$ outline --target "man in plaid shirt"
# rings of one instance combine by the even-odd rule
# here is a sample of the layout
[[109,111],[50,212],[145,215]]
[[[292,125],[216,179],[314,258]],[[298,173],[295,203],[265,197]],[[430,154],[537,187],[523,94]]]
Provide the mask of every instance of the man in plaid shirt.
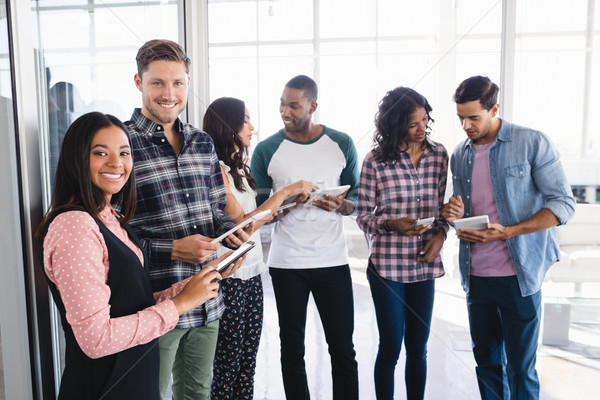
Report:
[[[184,124],[178,117],[185,107],[189,85],[189,58],[177,43],[164,40],[151,40],[140,48],[136,58],[138,71],[135,77],[135,85],[142,92],[143,106],[134,110],[131,120],[126,122],[131,135],[137,186],[137,206],[135,215],[130,224],[139,236],[151,262],[150,275],[154,291],[159,291],[193,275],[202,268],[202,264],[215,258],[214,254],[220,245],[209,242],[235,225],[224,211],[226,200],[219,164],[211,139],[206,133],[188,124]],[[218,333],[218,321],[225,309],[221,293],[218,297],[181,316],[176,328],[159,339],[161,356],[160,383],[161,399],[165,394],[173,371],[173,398],[208,399],[210,391],[210,378]],[[248,239],[254,227],[251,223],[244,231],[240,230],[226,239],[233,248]]]

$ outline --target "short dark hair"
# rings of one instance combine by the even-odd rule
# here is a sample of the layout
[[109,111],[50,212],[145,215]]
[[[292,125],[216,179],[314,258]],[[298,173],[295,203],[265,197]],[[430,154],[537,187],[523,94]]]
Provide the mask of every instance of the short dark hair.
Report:
[[[75,208],[86,210],[94,219],[99,220],[99,214],[106,205],[106,197],[103,190],[94,185],[90,173],[90,150],[93,139],[99,130],[113,126],[120,128],[127,136],[130,146],[129,132],[120,120],[112,115],[99,112],[91,112],[83,115],[75,120],[68,129],[62,142],[59,158],[57,165],[50,211],[44,218],[36,231],[36,235],[40,240],[48,225],[58,214],[66,209]],[[120,221],[127,222],[134,216],[136,200],[136,190],[134,173],[132,170],[129,178],[121,190],[111,197],[111,204],[118,205],[123,215]]]
[[387,163],[399,161],[400,152],[407,150],[401,146],[406,140],[410,115],[415,112],[418,108],[424,108],[429,121],[426,131],[427,137],[430,133],[431,125],[434,121],[430,115],[432,108],[426,98],[411,88],[405,87],[399,87],[388,91],[379,104],[379,109],[375,118],[375,123],[376,129],[373,140],[375,145],[373,151],[376,158],[379,162]]
[[[222,97],[213,101],[207,109],[203,119],[203,125],[202,129],[211,136],[218,157],[225,165],[229,166],[234,185],[240,192],[244,192],[243,178],[245,177],[252,190],[256,188],[255,180],[251,177],[249,168],[246,162],[248,158],[248,149],[245,148],[238,134],[242,129],[245,121],[245,111],[246,107],[244,101],[230,97]],[[243,170],[243,175],[239,172]]]
[[138,51],[136,58],[137,68],[138,75],[141,77],[143,73],[147,70],[150,63],[160,60],[180,62],[184,63],[188,74],[191,63],[191,61],[181,46],[177,43],[169,40],[156,39],[148,41],[142,45]]
[[294,89],[302,90],[306,96],[310,98],[312,102],[316,102],[318,97],[318,88],[316,82],[311,78],[305,75],[298,75],[286,82],[286,87]]
[[464,80],[458,87],[455,92],[453,99],[458,104],[462,104],[471,101],[479,100],[482,107],[488,111],[497,103],[499,87],[486,76],[473,76]]

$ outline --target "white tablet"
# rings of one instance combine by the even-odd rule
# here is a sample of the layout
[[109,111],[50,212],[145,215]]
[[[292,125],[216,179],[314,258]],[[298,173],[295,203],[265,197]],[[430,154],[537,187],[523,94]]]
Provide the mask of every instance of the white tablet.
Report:
[[415,223],[415,225],[430,225],[434,222],[435,218],[436,217],[432,217],[428,218],[422,218],[424,219],[419,218]]
[[235,251],[219,263],[216,268],[217,272],[220,272],[227,268],[229,265],[245,254],[255,246],[255,242],[251,241],[248,241],[239,246]]
[[487,225],[489,221],[488,215],[483,215],[479,216],[465,218],[454,220],[454,226],[457,231],[465,228],[475,230],[483,230],[487,229]]
[[307,203],[309,203],[314,200],[325,195],[329,195],[338,196],[342,194],[352,187],[349,185],[343,185],[341,186],[326,188],[321,188],[311,193]]
[[276,211],[278,212],[286,209],[292,207],[296,206],[296,202],[292,202],[290,203],[284,204],[277,208]]
[[212,240],[211,243],[216,243],[221,241],[228,236],[236,231],[245,227],[250,223],[254,221],[257,221],[270,214],[271,210],[269,209],[262,212],[256,214],[245,220],[218,237]]

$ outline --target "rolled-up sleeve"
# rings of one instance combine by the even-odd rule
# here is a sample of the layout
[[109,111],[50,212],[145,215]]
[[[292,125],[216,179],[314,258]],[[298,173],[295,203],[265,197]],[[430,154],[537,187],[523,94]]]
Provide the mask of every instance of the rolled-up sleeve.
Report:
[[554,214],[561,224],[565,224],[574,216],[576,200],[574,198],[571,187],[568,181],[558,152],[550,142],[546,136],[540,136],[539,149],[536,154],[532,168],[532,175],[536,185],[544,197],[545,203],[543,207],[549,210]]

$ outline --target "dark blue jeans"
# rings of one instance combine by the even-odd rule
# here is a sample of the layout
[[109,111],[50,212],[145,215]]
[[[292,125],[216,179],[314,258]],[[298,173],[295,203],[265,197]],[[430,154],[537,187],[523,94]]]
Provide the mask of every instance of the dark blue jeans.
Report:
[[475,360],[477,364],[476,370],[481,397],[485,400],[526,400],[539,398],[539,382],[535,366],[541,311],[541,291],[526,297],[521,296],[517,277],[479,277],[471,276],[467,302],[471,335]]
[[305,327],[309,294],[312,293],[322,324],[331,359],[333,386],[333,400],[358,400],[358,372],[352,337],[354,325],[353,291],[349,265],[333,267],[295,270],[273,268],[269,269],[272,280],[278,313],[280,330],[282,371],[284,387],[287,400],[297,399],[302,400],[310,399],[304,359],[305,349]]
[[415,283],[402,283],[384,279],[374,270],[370,261],[367,276],[370,286],[374,304],[379,332],[379,347],[374,369],[375,389],[378,400],[394,399],[394,372],[404,340],[406,351],[405,381],[408,400],[423,399],[424,395],[427,371],[427,343],[430,331],[430,327],[434,298],[435,284],[434,279]]

